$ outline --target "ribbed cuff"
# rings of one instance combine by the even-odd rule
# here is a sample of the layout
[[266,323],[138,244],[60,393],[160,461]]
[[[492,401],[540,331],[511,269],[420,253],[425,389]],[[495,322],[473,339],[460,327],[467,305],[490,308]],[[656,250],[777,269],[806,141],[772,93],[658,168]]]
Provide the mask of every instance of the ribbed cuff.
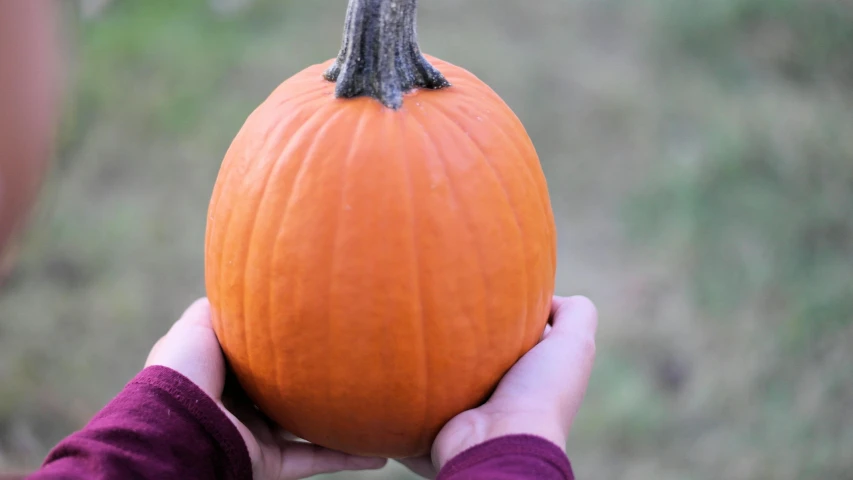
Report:
[[166,392],[188,411],[203,427],[210,437],[216,442],[227,457],[234,478],[252,480],[252,469],[251,462],[245,442],[236,427],[219,407],[214,400],[188,378],[174,370],[167,367],[155,365],[146,368],[135,377],[129,384],[146,385],[160,389]]
[[438,477],[439,480],[465,470],[471,469],[496,458],[510,455],[528,457],[543,461],[553,467],[555,471],[561,472],[566,479],[573,480],[574,478],[570,462],[564,451],[552,442],[541,437],[532,435],[519,434],[506,436],[492,439],[467,449],[450,460],[442,469]]

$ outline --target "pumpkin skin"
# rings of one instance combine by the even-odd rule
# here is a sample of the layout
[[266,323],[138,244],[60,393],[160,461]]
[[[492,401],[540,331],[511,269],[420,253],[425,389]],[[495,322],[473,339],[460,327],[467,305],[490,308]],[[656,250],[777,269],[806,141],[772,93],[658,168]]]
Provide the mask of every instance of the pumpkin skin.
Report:
[[454,86],[440,90],[416,89],[405,95],[401,109],[392,110],[371,98],[338,99],[334,96],[335,85],[321,76],[333,61],[308,68],[283,83],[250,115],[227,152],[211,197],[206,238],[206,285],[212,309],[214,327],[228,361],[250,398],[274,421],[302,439],[348,453],[398,458],[426,454],[442,426],[454,416],[483,402],[511,366],[539,340],[549,315],[556,267],[556,233],[547,187],[534,146],[518,118],[493,90],[466,70],[427,56]]

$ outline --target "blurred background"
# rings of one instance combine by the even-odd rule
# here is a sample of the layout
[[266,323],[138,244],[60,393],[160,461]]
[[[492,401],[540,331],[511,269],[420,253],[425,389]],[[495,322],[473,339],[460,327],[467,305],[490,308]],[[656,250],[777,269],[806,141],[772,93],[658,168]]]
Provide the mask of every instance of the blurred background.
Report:
[[[568,450],[579,478],[648,480],[853,479],[853,3],[849,0],[465,0],[421,1],[419,31],[423,51],[469,69],[494,88],[522,119],[535,143],[548,179],[559,229],[558,293],[589,295],[600,308],[599,354],[588,396],[573,431]],[[285,78],[338,53],[345,0],[69,0],[63,3],[65,94],[53,168],[0,294],[0,472],[33,469],[58,440],[81,426],[139,370],[151,345],[196,297],[203,295],[203,242],[207,203],[224,151],[249,113]],[[345,478],[412,478],[393,465],[382,472]]]

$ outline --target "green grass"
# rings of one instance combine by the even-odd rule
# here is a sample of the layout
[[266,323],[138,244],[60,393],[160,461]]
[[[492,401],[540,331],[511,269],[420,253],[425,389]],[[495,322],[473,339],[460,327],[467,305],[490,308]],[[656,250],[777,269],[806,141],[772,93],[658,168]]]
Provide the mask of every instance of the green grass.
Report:
[[[763,74],[778,75],[788,80],[808,84],[820,83],[828,78],[843,81],[853,79],[853,60],[849,54],[853,39],[853,5],[843,0],[722,0],[711,2],[696,0],[659,0],[657,4],[661,11],[662,34],[659,40],[668,50],[672,47],[685,53],[689,57],[711,63],[716,69],[740,79],[757,77],[759,85]],[[677,61],[685,60],[679,56]]]
[[[674,169],[664,185],[650,188],[629,208],[633,237],[668,248],[672,259],[685,265],[694,302],[722,325],[745,320],[737,313],[749,308],[761,326],[753,341],[771,341],[772,351],[749,394],[759,403],[749,418],[753,422],[746,433],[752,445],[765,445],[769,452],[794,447],[799,478],[828,478],[846,462],[843,452],[853,447],[833,421],[849,425],[844,419],[845,404],[853,398],[842,386],[853,382],[853,372],[826,360],[833,357],[851,358],[847,352],[853,316],[853,145],[839,134],[839,126],[850,125],[850,120],[828,120],[821,128],[803,132],[787,132],[795,148],[790,151],[771,141],[767,132],[748,130],[709,138],[699,166],[687,172]],[[821,406],[819,415],[799,417],[804,389],[810,389]]]
[[72,119],[67,123],[78,128],[66,133],[66,142],[84,135],[82,129],[99,112],[120,104],[125,114],[132,117],[140,129],[160,133],[181,134],[196,124],[205,104],[219,93],[230,69],[234,68],[256,22],[246,19],[220,18],[206,8],[204,0],[189,0],[175,3],[163,0],[115,2],[103,16],[91,21],[79,30],[78,46],[81,63],[76,80],[77,91],[72,100]]
[[680,238],[696,278],[696,301],[716,311],[737,305],[741,301],[763,297],[771,301],[787,302],[792,315],[808,323],[814,334],[824,333],[822,328],[844,327],[833,320],[848,322],[853,318],[853,297],[850,283],[844,281],[853,267],[853,193],[852,144],[842,132],[853,118],[829,118],[813,131],[785,133],[801,136],[786,138],[796,147],[792,151],[773,142],[768,131],[740,130],[709,137],[697,167],[669,172],[668,182],[643,197],[629,216],[634,225],[633,234],[654,241]]
[[714,2],[668,2],[660,21],[665,27],[655,43],[662,46],[662,82],[673,89],[665,121],[674,127],[664,138],[673,145],[648,183],[625,206],[628,236],[678,263],[692,302],[709,322],[719,323],[720,329],[743,330],[744,322],[752,327],[730,343],[763,350],[761,365],[750,375],[752,384],[740,393],[754,399],[749,405],[711,396],[707,401],[749,423],[734,430],[748,448],[741,452],[786,465],[787,470],[765,469],[770,478],[842,478],[851,465],[844,452],[852,449],[844,407],[853,397],[845,386],[853,382],[848,347],[853,325],[853,118],[849,52],[853,44],[853,6],[846,2],[792,2],[784,0],[743,0]]

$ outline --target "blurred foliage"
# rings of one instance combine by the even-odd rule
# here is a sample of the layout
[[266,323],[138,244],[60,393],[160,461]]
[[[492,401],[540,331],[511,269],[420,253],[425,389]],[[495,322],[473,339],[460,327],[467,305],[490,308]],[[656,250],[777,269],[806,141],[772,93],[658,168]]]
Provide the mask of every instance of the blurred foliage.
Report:
[[[657,249],[682,271],[695,304],[713,320],[734,331],[738,322],[756,322],[756,332],[740,334],[743,342],[764,351],[765,359],[743,392],[754,400],[752,406],[742,405],[738,413],[747,423],[751,448],[793,449],[787,462],[790,478],[848,478],[851,464],[843,452],[853,449],[849,423],[843,413],[853,400],[849,345],[853,322],[853,92],[850,88],[853,69],[853,3],[841,1],[735,0],[708,1],[666,1],[660,17],[662,29],[656,43],[661,48],[664,82],[674,86],[672,71],[692,81],[701,76],[704,85],[674,92],[667,108],[668,147],[652,181],[627,203],[625,216],[631,237]],[[714,103],[678,104],[684,98],[716,99]]]
[[853,80],[853,58],[850,54],[850,47],[853,42],[853,3],[847,0],[658,0],[664,12],[662,24],[665,34],[661,40],[687,52],[691,57],[712,63],[712,67],[736,74],[744,74],[757,67],[770,69],[791,80],[804,83],[815,83],[830,77],[844,82]]
[[[704,71],[712,80],[726,76],[719,70],[720,62],[744,62],[756,69],[772,67],[784,78],[797,71],[796,78],[825,79],[822,86],[839,96],[809,95],[814,111],[784,112],[806,116],[814,121],[779,123],[779,110],[761,109],[752,89],[723,84],[725,94],[744,102],[738,110],[708,118],[696,158],[678,164],[664,176],[669,183],[651,189],[631,210],[630,220],[639,236],[657,235],[656,241],[679,239],[688,248],[696,283],[696,299],[701,305],[715,309],[749,298],[783,303],[791,318],[786,338],[808,344],[853,322],[853,126],[853,91],[849,87],[853,65],[853,2],[833,0],[722,0],[715,3],[687,0],[666,3],[662,23],[668,27],[663,37],[675,44],[687,55],[707,62]],[[774,79],[764,79],[764,86],[773,88]],[[762,37],[768,28],[774,29],[770,37]],[[760,50],[772,50],[768,55],[757,55]],[[778,95],[797,95],[788,89]]]
[[774,304],[791,315],[786,338],[801,343],[801,347],[814,344],[821,335],[834,333],[853,322],[853,283],[849,280],[853,267],[853,137],[848,135],[853,116],[838,114],[811,131],[791,132],[784,145],[774,141],[758,126],[731,132],[721,127],[718,136],[710,137],[698,165],[669,172],[671,179],[665,184],[652,190],[632,205],[630,218],[634,235],[658,242],[678,242],[694,276],[697,303],[724,315],[744,300],[758,300]]
[[85,137],[86,131],[98,113],[120,104],[128,115],[134,115],[139,129],[179,135],[196,124],[205,103],[216,96],[229,70],[235,66],[242,50],[253,32],[270,26],[271,18],[263,9],[250,9],[242,13],[243,19],[224,18],[209,7],[205,0],[189,0],[178,2],[162,0],[112,2],[97,18],[86,21],[85,26],[77,30],[76,48],[81,64],[74,69],[76,93],[70,97],[59,145],[66,148]]

